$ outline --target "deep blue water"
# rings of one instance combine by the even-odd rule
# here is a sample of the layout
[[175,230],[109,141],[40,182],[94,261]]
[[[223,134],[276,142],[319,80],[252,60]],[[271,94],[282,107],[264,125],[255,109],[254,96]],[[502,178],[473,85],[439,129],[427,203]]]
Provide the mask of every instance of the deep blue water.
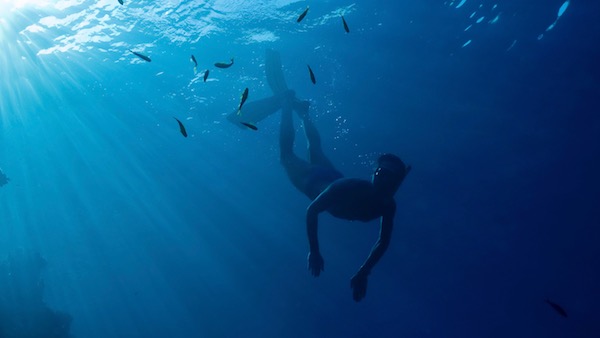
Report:
[[[525,1],[461,2],[323,1],[159,1],[67,0],[52,3],[0,1],[0,167],[10,181],[0,188],[0,262],[38,253],[47,262],[41,273],[42,284],[25,272],[17,276],[0,269],[0,285],[11,285],[0,298],[0,336],[14,337],[41,324],[25,320],[32,310],[20,294],[43,289],[43,306],[71,315],[70,333],[74,337],[600,337],[600,117],[600,2],[573,0],[550,31],[563,0]],[[270,95],[264,75],[264,50],[270,47],[280,52],[288,85],[309,101],[327,153],[347,177],[369,178],[379,153],[394,152],[414,167],[395,197],[398,204],[392,244],[371,275],[366,299],[355,304],[348,281],[365,259],[378,234],[378,223],[347,222],[322,214],[319,231],[326,271],[315,280],[306,269],[307,244],[304,214],[309,201],[289,184],[278,158],[279,113],[260,123],[258,131],[242,130],[224,118],[237,107],[242,89],[250,88],[249,101]],[[570,317],[562,318],[544,300],[549,298],[564,307]],[[216,69],[212,63],[235,58],[230,69]],[[173,116],[184,122],[190,137],[182,137]],[[1,318],[16,318],[28,328],[7,329],[15,323]],[[25,269],[34,269],[30,259],[13,259]],[[311,10],[301,24],[294,22],[308,4]],[[128,49],[150,56],[151,64],[135,57]],[[315,71],[317,85],[310,83],[306,63]],[[351,33],[345,34],[339,15],[347,19]],[[194,74],[190,53],[198,60],[198,74]],[[206,84],[200,78],[207,67],[211,72]],[[305,147],[298,130],[298,154]],[[37,337],[55,337],[46,331]]]

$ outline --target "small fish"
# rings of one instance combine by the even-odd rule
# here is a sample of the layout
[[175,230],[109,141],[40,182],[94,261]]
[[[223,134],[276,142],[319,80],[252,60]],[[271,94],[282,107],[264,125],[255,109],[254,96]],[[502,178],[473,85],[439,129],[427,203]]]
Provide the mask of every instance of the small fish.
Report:
[[316,84],[316,79],[314,74],[310,66],[311,65],[307,65],[308,68],[311,81],[314,84]]
[[132,50],[128,50],[132,53],[145,61],[150,62],[151,62],[151,59],[149,57],[139,53],[135,52],[132,51]]
[[551,306],[558,314],[566,318],[568,317],[568,316],[565,310],[559,305],[547,299],[544,301]]
[[241,115],[241,110],[243,105],[246,101],[248,97],[249,89],[247,88],[246,87],[243,93],[242,92],[240,103],[239,105],[237,114],[240,115]]
[[203,79],[203,80],[205,83],[209,75],[209,70],[207,69],[204,74]]
[[559,9],[557,16],[557,18],[561,17],[564,13],[568,7],[569,6],[569,2],[568,0],[564,2]]
[[173,118],[178,122],[181,134],[185,137],[189,136],[188,135],[186,130],[182,122],[178,119],[174,117]]
[[307,6],[307,7],[303,13],[301,14],[300,15],[297,19],[297,23],[300,23],[305,17],[306,16],[309,9],[309,6]]
[[118,0],[118,1],[122,6],[124,4],[123,0]]
[[218,68],[223,68],[223,69],[231,67],[234,63],[234,59],[232,57],[230,63],[226,63],[218,62],[213,65]]
[[344,29],[346,32],[347,33],[351,32],[350,31],[348,26],[345,20],[343,15],[341,16],[344,28]]
[[239,122],[250,129],[255,130],[253,131],[257,131],[259,129],[254,125],[249,123],[243,122]]
[[191,58],[191,60],[194,64],[194,73],[196,73],[197,72],[197,68],[198,64],[196,59],[194,55],[192,53]]

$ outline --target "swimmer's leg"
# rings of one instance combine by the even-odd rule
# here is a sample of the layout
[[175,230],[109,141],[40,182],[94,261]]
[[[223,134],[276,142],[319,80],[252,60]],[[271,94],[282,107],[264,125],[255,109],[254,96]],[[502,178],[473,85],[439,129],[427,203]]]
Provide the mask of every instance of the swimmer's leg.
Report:
[[326,156],[323,151],[321,143],[321,138],[319,133],[314,124],[309,117],[308,112],[302,116],[302,121],[306,138],[307,140],[309,156],[309,162],[314,165],[319,165],[335,169],[335,168],[331,162]]
[[280,128],[280,160],[291,182],[297,189],[306,194],[307,187],[306,186],[308,176],[310,173],[310,163],[299,158],[294,152],[295,131],[293,122],[292,109],[291,104],[285,104],[282,109],[282,116]]

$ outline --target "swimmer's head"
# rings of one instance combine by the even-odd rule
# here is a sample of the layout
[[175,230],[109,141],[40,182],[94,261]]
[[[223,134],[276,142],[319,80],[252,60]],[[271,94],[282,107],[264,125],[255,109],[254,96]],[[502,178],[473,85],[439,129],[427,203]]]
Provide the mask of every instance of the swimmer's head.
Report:
[[398,156],[391,154],[382,154],[377,161],[377,167],[373,175],[372,181],[376,189],[377,190],[385,194],[393,195],[397,190],[405,177],[412,167],[406,165]]

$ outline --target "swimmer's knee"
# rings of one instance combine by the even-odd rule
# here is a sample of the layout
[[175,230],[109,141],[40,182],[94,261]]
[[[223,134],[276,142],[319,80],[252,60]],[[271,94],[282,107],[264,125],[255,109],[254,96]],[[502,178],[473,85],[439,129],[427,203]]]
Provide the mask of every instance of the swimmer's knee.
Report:
[[280,162],[283,167],[287,173],[291,176],[296,176],[296,173],[304,170],[303,168],[307,165],[304,161],[299,158],[292,152],[290,153],[282,153],[280,157]]
[[289,153],[285,152],[281,152],[280,157],[280,164],[287,168],[290,164],[291,162],[291,156]]

